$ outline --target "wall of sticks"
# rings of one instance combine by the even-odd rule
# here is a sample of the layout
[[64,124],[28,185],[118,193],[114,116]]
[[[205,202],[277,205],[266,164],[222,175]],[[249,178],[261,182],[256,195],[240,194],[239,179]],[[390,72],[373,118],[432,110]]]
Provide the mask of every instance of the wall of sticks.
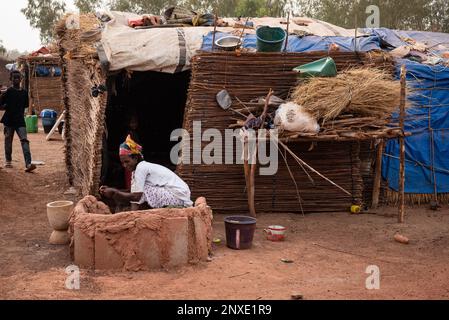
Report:
[[[272,176],[256,176],[255,205],[258,212],[319,212],[346,211],[353,204],[370,206],[373,175],[372,163],[375,157],[375,150],[373,142],[378,136],[349,136],[340,138],[338,143],[332,142],[336,137],[293,137],[287,143],[290,149],[303,160],[324,175],[351,193],[351,197],[311,172],[309,177],[288,154],[279,155],[279,169],[277,174]],[[297,82],[296,74],[291,71],[294,67],[326,57],[327,53],[318,52],[314,53],[237,54],[233,53],[201,53],[192,59],[192,76],[183,127],[193,134],[193,121],[201,121],[202,131],[212,127],[223,131],[235,124],[237,115],[218,106],[215,97],[220,90],[226,89],[234,99],[231,108],[241,110],[242,106],[238,101],[248,102],[257,97],[265,96],[270,89],[274,89],[274,94],[285,100]],[[180,164],[177,169],[178,174],[188,183],[192,191],[192,197],[205,196],[212,207],[219,213],[248,213],[248,206],[245,187],[245,177],[242,165],[228,165]],[[367,66],[390,69],[393,73],[393,63],[386,55],[373,53],[366,54],[340,53],[331,53],[339,71],[356,66]],[[299,200],[291,174],[293,174],[299,190]],[[234,151],[234,158],[239,156]]]
[[[61,61],[58,56],[52,57],[26,57],[19,59],[20,63],[25,66],[27,79],[25,80],[29,96],[30,105],[38,115],[43,109],[53,109],[60,115],[64,109],[62,76],[51,76],[41,77],[37,76],[36,68],[39,66],[50,67],[56,67],[61,68]],[[30,114],[33,110],[29,110]]]

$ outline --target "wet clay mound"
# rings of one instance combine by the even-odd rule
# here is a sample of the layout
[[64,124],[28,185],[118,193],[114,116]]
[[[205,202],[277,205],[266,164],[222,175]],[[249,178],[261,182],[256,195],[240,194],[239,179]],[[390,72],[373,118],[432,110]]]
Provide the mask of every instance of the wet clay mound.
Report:
[[179,266],[189,264],[194,264],[206,260],[211,249],[212,227],[212,211],[203,197],[197,200],[194,207],[181,209],[169,208],[140,211],[124,212],[112,215],[106,205],[92,196],[87,196],[77,203],[70,218],[71,250],[72,258],[77,266],[86,268],[103,269],[119,269],[131,271],[147,270]]

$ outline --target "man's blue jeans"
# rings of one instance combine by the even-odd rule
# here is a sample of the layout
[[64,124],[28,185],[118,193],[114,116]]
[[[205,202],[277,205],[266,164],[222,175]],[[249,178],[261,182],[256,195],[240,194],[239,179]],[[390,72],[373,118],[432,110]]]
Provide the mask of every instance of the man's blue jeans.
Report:
[[15,131],[19,137],[21,144],[25,162],[26,167],[31,164],[31,155],[29,143],[27,139],[27,134],[26,127],[19,127],[17,128],[4,126],[5,144],[5,154],[6,162],[12,162],[12,147],[14,135]]

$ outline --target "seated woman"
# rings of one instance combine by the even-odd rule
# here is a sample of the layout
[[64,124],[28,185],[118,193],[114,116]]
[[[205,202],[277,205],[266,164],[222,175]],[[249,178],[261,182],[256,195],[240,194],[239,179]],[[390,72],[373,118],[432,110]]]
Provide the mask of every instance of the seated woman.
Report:
[[126,141],[120,145],[120,160],[124,168],[132,172],[131,188],[130,192],[124,192],[117,189],[104,186],[100,186],[100,194],[107,199],[113,200],[116,202],[126,202],[131,203],[131,210],[139,210],[144,203],[151,208],[161,208],[169,206],[184,207],[189,207],[193,204],[190,198],[190,190],[187,184],[178,176],[170,170],[160,165],[148,162],[143,160],[142,151],[142,147],[132,140],[129,134]]

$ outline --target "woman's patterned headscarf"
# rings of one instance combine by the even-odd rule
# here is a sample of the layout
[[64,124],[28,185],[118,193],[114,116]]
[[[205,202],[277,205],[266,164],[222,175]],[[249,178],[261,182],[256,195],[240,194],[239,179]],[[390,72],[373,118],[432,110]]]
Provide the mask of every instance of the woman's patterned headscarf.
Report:
[[142,155],[142,146],[141,146],[134,141],[132,139],[130,135],[128,135],[125,142],[120,145],[120,156],[125,155]]

